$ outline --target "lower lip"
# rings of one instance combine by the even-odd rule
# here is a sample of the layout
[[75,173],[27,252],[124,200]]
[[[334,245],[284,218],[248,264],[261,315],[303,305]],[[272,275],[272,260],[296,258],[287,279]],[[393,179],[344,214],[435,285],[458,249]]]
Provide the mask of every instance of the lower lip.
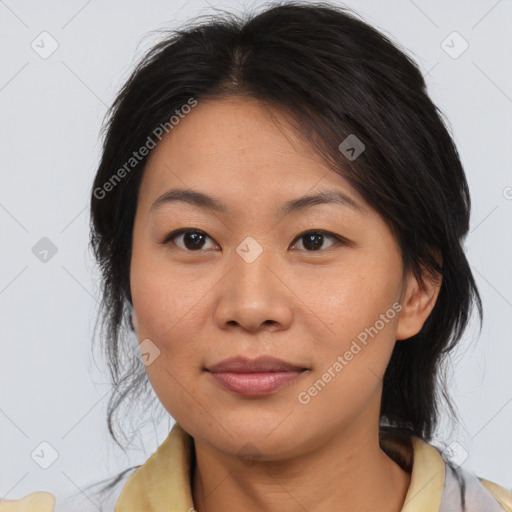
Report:
[[268,394],[275,391],[299,377],[305,371],[289,371],[285,372],[246,373],[224,372],[210,372],[213,377],[225,387],[230,390],[239,394],[250,396],[258,396]]

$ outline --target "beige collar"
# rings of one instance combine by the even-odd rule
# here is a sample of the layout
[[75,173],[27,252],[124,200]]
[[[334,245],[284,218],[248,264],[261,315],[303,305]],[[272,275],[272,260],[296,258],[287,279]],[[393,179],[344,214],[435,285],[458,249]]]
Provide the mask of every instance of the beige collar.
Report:
[[[115,508],[115,512],[178,512],[190,512],[194,511],[191,489],[191,470],[193,439],[177,422],[166,439],[152,456],[130,476],[122,490]],[[401,512],[438,512],[444,487],[445,469],[443,460],[438,450],[418,437],[412,437],[413,460],[409,457],[412,467],[410,484]],[[383,440],[385,452],[401,453],[407,459],[406,453],[396,439],[391,437]]]

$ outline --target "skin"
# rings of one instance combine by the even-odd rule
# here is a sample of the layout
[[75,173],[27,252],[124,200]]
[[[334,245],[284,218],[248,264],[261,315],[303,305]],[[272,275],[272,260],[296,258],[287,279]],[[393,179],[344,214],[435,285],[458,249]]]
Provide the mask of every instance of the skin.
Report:
[[[383,376],[396,340],[416,335],[433,308],[441,285],[426,281],[423,286],[411,275],[404,274],[397,243],[383,220],[346,181],[315,154],[289,124],[285,113],[248,98],[233,97],[220,100],[203,100],[151,151],[141,183],[134,225],[130,281],[138,342],[149,338],[161,352],[146,368],[149,380],[166,410],[194,438],[197,463],[192,482],[194,505],[199,512],[238,511],[400,511],[411,479],[379,446],[378,428]],[[309,369],[285,387],[262,397],[245,397],[221,387],[203,368],[238,354],[253,358],[266,354]],[[396,302],[403,307],[324,388],[305,405],[296,398],[313,385],[364,330],[374,324]],[[321,189],[342,190],[364,208],[364,213],[339,204],[322,204],[284,216],[276,213],[278,205]],[[161,194],[174,187],[192,188],[219,198],[229,208],[227,213],[213,212],[178,200],[150,212],[151,205]],[[169,232],[181,228],[203,231],[207,236],[197,250],[182,234],[164,244],[159,243]],[[264,251],[250,264],[235,251],[248,235],[254,238]],[[310,229],[327,231],[350,241],[346,245],[326,235],[315,251],[300,234]],[[242,449],[258,461],[243,459],[238,452]]]

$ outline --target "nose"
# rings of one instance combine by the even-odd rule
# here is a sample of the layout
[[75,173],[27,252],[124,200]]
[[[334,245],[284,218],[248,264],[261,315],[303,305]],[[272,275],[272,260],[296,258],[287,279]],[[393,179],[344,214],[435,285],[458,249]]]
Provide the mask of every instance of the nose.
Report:
[[214,319],[218,328],[225,330],[241,328],[247,331],[254,332],[264,329],[271,331],[285,330],[291,325],[293,317],[293,299],[295,298],[282,268],[272,256],[271,251],[264,251],[253,261],[245,259],[237,253],[233,253],[232,267],[216,289],[218,294],[214,315]]

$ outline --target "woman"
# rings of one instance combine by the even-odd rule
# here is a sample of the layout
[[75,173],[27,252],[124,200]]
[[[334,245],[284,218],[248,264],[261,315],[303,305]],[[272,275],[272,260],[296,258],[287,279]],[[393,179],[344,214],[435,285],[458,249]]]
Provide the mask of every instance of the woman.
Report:
[[[83,510],[149,511],[294,510],[379,510],[385,512],[512,511],[512,495],[501,486],[462,469],[447,453],[431,444],[437,423],[441,394],[447,395],[440,375],[444,358],[459,342],[475,304],[482,320],[480,297],[462,246],[469,227],[470,199],[465,175],[453,142],[415,64],[387,38],[344,9],[327,4],[288,3],[274,6],[243,22],[229,15],[174,32],[145,55],[112,105],[101,161],[93,184],[91,245],[103,273],[105,341],[115,387],[109,410],[109,427],[115,439],[113,414],[148,383],[176,424],[159,448],[142,466],[130,469],[104,489],[110,498],[88,496]],[[62,510],[49,493],[35,493],[24,500],[43,500],[37,506],[14,501],[1,505],[7,510]],[[127,326],[138,341],[136,358],[122,333]]]

